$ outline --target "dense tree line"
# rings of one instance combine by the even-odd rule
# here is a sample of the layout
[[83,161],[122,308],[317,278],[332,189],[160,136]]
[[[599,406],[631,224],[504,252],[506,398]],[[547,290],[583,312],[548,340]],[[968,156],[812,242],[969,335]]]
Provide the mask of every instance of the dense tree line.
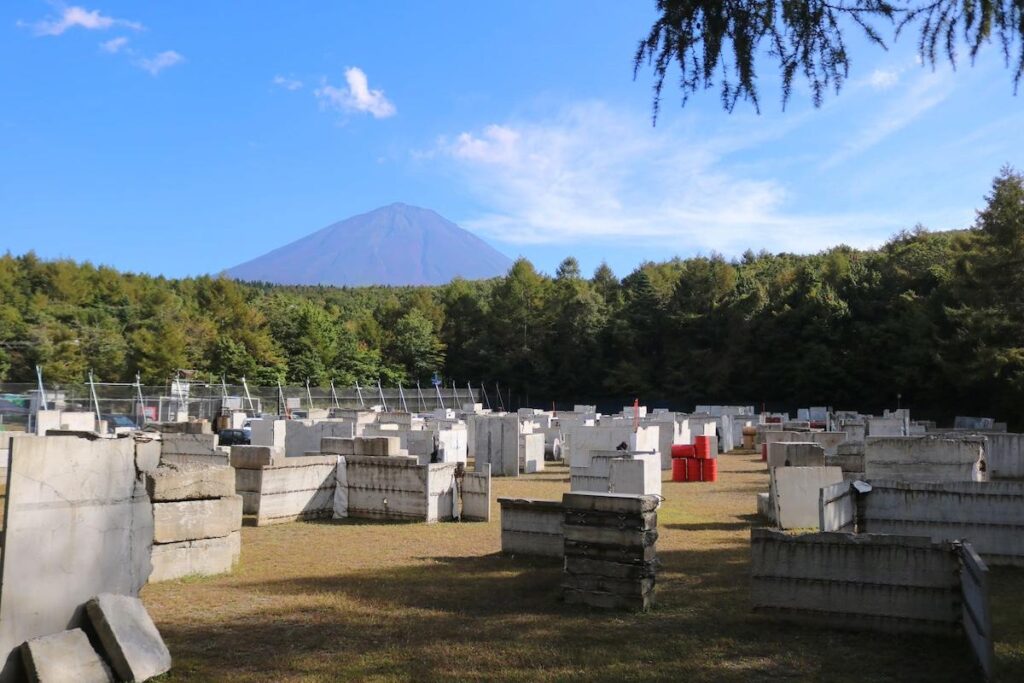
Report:
[[180,369],[262,385],[278,382],[347,385],[379,379],[386,384],[428,379],[433,372],[463,382],[500,381],[522,403],[641,399],[683,407],[699,402],[751,402],[790,406],[816,404],[872,409],[895,405],[897,397],[920,413],[946,417],[955,411],[990,414],[1024,424],[1024,177],[1008,168],[997,177],[973,228],[936,234],[920,228],[898,234],[878,250],[860,251],[842,245],[815,255],[747,253],[732,262],[716,255],[643,264],[621,280],[604,264],[587,279],[574,258],[567,258],[552,277],[538,272],[526,259],[517,260],[506,276],[486,281],[455,281],[443,287],[367,288],[287,287],[207,277],[170,280],[66,261],[42,261],[32,254],[0,257],[0,380],[32,381],[37,363],[51,382],[80,382],[91,368],[99,380],[164,383]]

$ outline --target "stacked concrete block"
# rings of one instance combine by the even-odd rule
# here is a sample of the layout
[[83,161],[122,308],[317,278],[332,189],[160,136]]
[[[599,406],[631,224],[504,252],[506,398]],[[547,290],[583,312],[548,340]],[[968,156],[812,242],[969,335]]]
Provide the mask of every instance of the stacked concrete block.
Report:
[[564,558],[562,590],[563,598],[569,604],[583,604],[604,609],[648,610],[653,604],[656,574],[657,509],[660,497],[653,496],[600,493],[565,493],[562,500],[563,511]]
[[235,471],[232,467],[164,464],[146,475],[147,491],[153,503],[154,537],[150,582],[165,581],[191,575],[213,575],[230,572],[240,556],[240,533],[243,505],[242,497],[235,494]]
[[988,473],[984,453],[985,437],[949,438],[931,435],[913,437],[868,437],[865,443],[865,475],[869,479],[927,482],[962,481],[988,481]]
[[589,459],[589,467],[570,467],[570,491],[616,493],[638,495],[661,495],[661,459],[659,454],[655,452],[614,451],[591,451]]
[[118,678],[124,681],[144,681],[169,671],[171,667],[171,656],[156,627],[141,601],[136,597],[112,594],[100,594],[86,603],[86,611],[94,630]]
[[499,498],[501,517],[501,540],[502,552],[511,555],[529,555],[562,558],[564,551],[564,537],[562,531],[564,512],[561,501],[524,499]]
[[789,466],[802,467],[817,467],[826,465],[826,457],[824,448],[818,444],[813,442],[787,441],[768,443],[767,464],[768,468]]
[[304,457],[307,453],[319,451],[322,439],[331,437],[342,438],[351,438],[356,436],[356,424],[345,420],[324,420],[320,421],[302,420],[287,420],[285,424],[285,430],[284,453],[286,457]]
[[865,479],[865,469],[864,462],[865,446],[863,442],[844,442],[838,445],[835,456],[826,458],[826,464],[840,467],[846,480]]
[[229,459],[227,454],[217,448],[217,435],[210,433],[164,433],[161,438],[161,461],[166,463],[183,464],[217,465],[224,466],[229,464]]
[[231,463],[235,470],[235,490],[243,498],[243,514],[255,515],[256,526],[332,516],[334,508],[335,481],[338,456],[334,455],[287,457],[279,449],[263,446],[233,446],[231,452]]

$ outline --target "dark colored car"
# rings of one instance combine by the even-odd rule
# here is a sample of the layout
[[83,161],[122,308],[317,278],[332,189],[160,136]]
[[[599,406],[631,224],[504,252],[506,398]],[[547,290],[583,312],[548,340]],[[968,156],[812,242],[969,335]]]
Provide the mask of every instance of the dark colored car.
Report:
[[139,426],[129,416],[118,414],[101,415],[103,420],[107,422],[107,431],[111,434],[117,434],[126,432],[139,430]]
[[219,432],[219,445],[223,446],[246,445],[250,445],[250,439],[243,429],[224,429]]

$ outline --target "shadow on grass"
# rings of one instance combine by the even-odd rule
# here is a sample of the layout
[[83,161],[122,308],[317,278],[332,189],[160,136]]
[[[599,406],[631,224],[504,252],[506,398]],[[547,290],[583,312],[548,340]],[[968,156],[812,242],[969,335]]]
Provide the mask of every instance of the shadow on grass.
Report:
[[420,556],[418,564],[319,576],[272,579],[244,584],[245,593],[262,596],[273,609],[254,610],[228,624],[181,623],[161,626],[180,667],[173,678],[279,680],[291,677],[318,680],[359,679],[378,677],[403,679],[602,680],[677,680],[688,678],[737,682],[778,678],[863,681],[900,680],[971,680],[975,675],[969,654],[960,640],[847,632],[771,622],[749,611],[749,547],[740,543],[719,548],[662,552],[655,610],[648,613],[608,613],[565,604],[560,600],[561,564],[557,558],[508,557],[497,553],[474,557]]

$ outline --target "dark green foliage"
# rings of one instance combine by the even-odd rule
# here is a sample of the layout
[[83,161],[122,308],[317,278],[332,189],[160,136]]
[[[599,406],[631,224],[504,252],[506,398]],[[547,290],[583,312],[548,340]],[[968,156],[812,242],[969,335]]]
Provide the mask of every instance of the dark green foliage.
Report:
[[933,234],[921,228],[899,234],[875,252],[841,246],[810,256],[748,252],[733,262],[716,255],[643,264],[621,281],[604,264],[585,280],[575,259],[565,259],[551,278],[520,258],[505,277],[487,281],[456,280],[443,287],[397,288],[282,287],[209,278],[166,280],[64,261],[44,262],[32,255],[0,257],[0,380],[33,382],[37,362],[50,382],[81,381],[90,369],[103,381],[131,381],[138,371],[145,382],[163,383],[180,370],[267,386],[277,382],[345,385],[426,381],[435,371],[462,385],[499,382],[515,403],[628,402],[637,397],[654,404],[688,407],[698,402],[738,402],[786,406],[818,404],[873,410],[894,406],[898,396],[917,413],[947,417],[955,412],[993,415],[1024,427],[1024,175],[1004,168],[971,230]]
[[646,64],[654,69],[653,117],[656,121],[666,76],[673,65],[680,69],[679,83],[683,106],[695,92],[717,86],[724,110],[732,111],[740,98],[748,101],[759,111],[758,67],[765,58],[778,63],[783,105],[789,100],[796,77],[806,78],[814,106],[820,106],[828,89],[838,92],[849,73],[850,62],[845,31],[853,28],[870,43],[886,47],[881,27],[893,29],[893,41],[905,31],[918,30],[918,50],[922,60],[933,67],[943,58],[957,64],[957,48],[963,41],[973,61],[982,45],[994,39],[1000,46],[1007,66],[1013,68],[1015,87],[1024,75],[1024,0],[854,0],[835,2],[822,0],[656,0],[658,18],[634,55],[634,75]]

